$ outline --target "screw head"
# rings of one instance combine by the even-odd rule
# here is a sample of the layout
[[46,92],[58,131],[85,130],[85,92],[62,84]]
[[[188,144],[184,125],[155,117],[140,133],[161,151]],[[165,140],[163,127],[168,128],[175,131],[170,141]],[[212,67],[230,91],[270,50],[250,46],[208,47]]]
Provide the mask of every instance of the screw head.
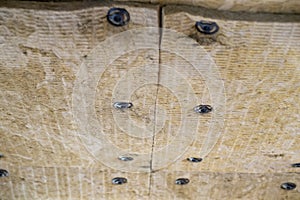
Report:
[[115,26],[123,26],[127,24],[130,20],[130,16],[127,10],[123,8],[112,8],[108,11],[107,18],[107,19],[109,23]]
[[300,163],[295,163],[290,165],[295,168],[299,168],[300,167]]
[[190,182],[189,179],[185,178],[178,178],[177,180],[176,178],[175,184],[180,185],[185,185],[189,183]]
[[196,113],[199,113],[203,114],[211,112],[213,109],[210,105],[199,105],[195,107],[194,110]]
[[131,161],[134,159],[132,157],[126,156],[119,156],[118,159],[122,161]]
[[134,105],[132,103],[128,102],[115,102],[113,105],[114,108],[119,109],[127,109],[132,107]]
[[9,176],[9,172],[8,171],[4,169],[0,169],[0,177],[5,177]]
[[296,188],[296,184],[291,182],[288,182],[281,184],[281,188],[285,190],[292,190]]
[[219,29],[219,27],[216,22],[205,21],[201,20],[201,21],[196,22],[195,27],[196,25],[196,29],[200,32],[204,34],[212,34],[216,33]]
[[202,158],[190,157],[186,159],[188,160],[188,161],[197,163],[202,161],[203,159]]
[[112,184],[117,185],[119,185],[127,183],[127,179],[122,177],[116,177],[112,179]]

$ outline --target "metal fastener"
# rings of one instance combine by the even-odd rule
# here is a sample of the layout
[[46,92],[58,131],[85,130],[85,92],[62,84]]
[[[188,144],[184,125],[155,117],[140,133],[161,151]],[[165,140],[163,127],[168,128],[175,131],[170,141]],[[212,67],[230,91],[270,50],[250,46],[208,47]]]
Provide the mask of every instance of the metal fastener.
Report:
[[300,167],[300,163],[295,163],[290,165],[295,168],[299,168]]
[[202,158],[190,157],[186,159],[191,162],[196,162],[197,163],[202,161],[203,159]]
[[122,177],[117,177],[112,179],[112,184],[117,185],[118,185],[122,184],[127,183],[127,179]]
[[189,183],[189,179],[185,178],[178,178],[177,180],[176,178],[175,184],[180,185],[184,185]]
[[195,112],[200,113],[202,114],[211,112],[213,108],[209,105],[199,105],[195,107],[194,110]]
[[216,22],[205,21],[201,20],[201,21],[196,22],[195,27],[196,25],[196,29],[200,32],[204,34],[212,34],[216,33],[219,29],[219,27]]
[[116,102],[113,104],[114,108],[119,109],[127,109],[132,107],[134,105],[132,103],[128,102]]
[[115,26],[123,26],[127,24],[130,20],[130,16],[127,10],[123,8],[112,8],[108,11],[107,18],[107,19],[109,23]]
[[9,172],[8,171],[4,169],[0,169],[0,177],[5,177],[9,176]]
[[281,188],[285,190],[292,190],[296,188],[296,184],[295,183],[287,182],[282,184],[281,183]]
[[126,156],[119,156],[118,159],[122,161],[131,161],[134,159],[132,157]]

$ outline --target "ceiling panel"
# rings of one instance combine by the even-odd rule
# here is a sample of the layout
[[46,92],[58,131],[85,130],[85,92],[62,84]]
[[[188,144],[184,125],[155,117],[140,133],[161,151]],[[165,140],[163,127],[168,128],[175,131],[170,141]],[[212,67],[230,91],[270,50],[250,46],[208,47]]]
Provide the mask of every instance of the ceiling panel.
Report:
[[[299,131],[299,104],[300,20],[299,15],[234,13],[226,11],[214,11],[197,7],[104,2],[91,1],[85,2],[60,3],[22,2],[12,1],[1,3],[0,14],[0,110],[0,169],[8,170],[9,176],[0,178],[0,199],[201,199],[299,199],[299,168],[292,168],[291,164],[300,162]],[[283,12],[294,12],[294,0],[284,5],[272,2],[273,7],[247,2],[244,7],[238,4],[207,2],[194,1],[185,3],[220,9]],[[114,26],[107,21],[107,12],[114,7],[126,9],[130,15],[130,22],[124,26]],[[211,31],[203,23],[214,22],[220,27],[215,34],[204,34],[196,30],[195,23],[202,20],[201,31]],[[212,106],[212,112],[197,114],[194,109],[199,104]],[[285,191],[279,188],[283,182],[295,182],[298,186],[295,190]],[[127,178],[126,184],[114,185],[111,180],[117,177]],[[184,185],[174,184],[177,178],[188,178],[190,183]],[[125,104],[128,108],[119,108],[113,103]],[[192,157],[199,158],[198,162],[187,161]],[[162,0],[160,3],[177,3]],[[120,21],[117,15],[113,20]]]
[[[1,151],[0,169],[8,170],[9,176],[0,178],[0,199],[121,199],[138,199],[149,194],[149,176],[151,148],[154,124],[149,122],[149,116],[153,117],[158,70],[158,29],[152,29],[147,33],[153,35],[145,38],[144,32],[137,31],[140,27],[158,27],[158,7],[149,5],[103,3],[99,2],[66,4],[18,2],[16,6],[12,1],[10,5],[0,7],[0,33],[1,37],[0,76],[1,99],[0,104],[1,112],[0,141]],[[107,12],[114,7],[126,9],[130,14],[130,22],[124,26],[114,26],[107,21]],[[131,102],[135,105],[131,110],[114,109],[113,102]],[[111,180],[116,177],[125,177],[128,184],[114,185]],[[134,156],[134,164],[119,160],[119,156]],[[129,129],[140,129],[144,128],[144,132],[130,132]],[[140,50],[140,46],[151,48],[150,50]],[[130,172],[145,171],[140,173]]]
[[[289,165],[300,161],[299,142],[299,120],[300,106],[299,88],[300,76],[299,72],[300,50],[300,24],[298,15],[291,15],[286,17],[282,15],[229,13],[210,12],[196,8],[177,6],[166,6],[163,10],[163,32],[161,52],[160,84],[165,85],[172,91],[159,90],[157,107],[161,106],[168,113],[165,125],[161,130],[171,138],[175,144],[177,138],[189,136],[189,146],[184,143],[178,143],[176,148],[164,151],[166,157],[178,157],[177,161],[170,161],[165,169],[169,171],[200,171],[253,173],[292,172],[296,170]],[[207,22],[215,22],[219,27],[218,32],[213,34],[205,34],[198,31],[195,26],[196,21],[202,21]],[[194,112],[193,108],[200,104],[212,105],[213,111],[205,114],[199,114]],[[196,164],[192,164],[185,159],[192,156],[204,158],[203,162]],[[168,100],[167,95],[174,97],[173,105]],[[154,163],[162,161],[160,157],[154,157]],[[157,146],[154,152],[160,150],[159,141],[157,141]],[[184,120],[188,115],[189,123]],[[193,130],[195,125],[197,130]]]

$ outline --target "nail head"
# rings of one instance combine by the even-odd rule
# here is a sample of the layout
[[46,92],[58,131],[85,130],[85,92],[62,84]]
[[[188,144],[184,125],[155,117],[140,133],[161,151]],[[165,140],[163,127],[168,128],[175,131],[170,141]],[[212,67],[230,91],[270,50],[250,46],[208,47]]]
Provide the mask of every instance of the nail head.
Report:
[[296,184],[295,183],[287,182],[282,184],[281,183],[281,188],[285,190],[292,190],[296,188]]
[[122,177],[116,177],[112,179],[112,184],[117,185],[119,185],[127,183],[127,179]]
[[196,29],[200,32],[204,34],[212,34],[216,33],[219,29],[219,27],[216,22],[205,21],[201,20],[201,21],[196,22],[195,27],[196,25]]
[[180,185],[184,185],[189,183],[189,179],[185,178],[178,178],[177,180],[176,178],[175,184]]
[[202,158],[190,157],[186,159],[188,160],[188,161],[197,163],[202,161],[203,159]]
[[122,161],[131,161],[134,159],[132,157],[126,156],[119,156],[118,159]]
[[8,171],[4,169],[0,169],[0,177],[5,177],[9,176],[9,172]]
[[107,19],[109,23],[115,26],[123,26],[127,24],[130,20],[130,16],[127,10],[123,8],[112,8],[108,11],[107,18]]
[[290,165],[295,168],[299,168],[300,167],[300,163],[295,163]]
[[132,103],[128,102],[116,102],[113,104],[114,108],[119,109],[127,109],[132,107],[134,105]]
[[195,107],[194,106],[194,111],[197,113],[199,113],[203,114],[211,112],[213,108],[209,105],[199,105]]

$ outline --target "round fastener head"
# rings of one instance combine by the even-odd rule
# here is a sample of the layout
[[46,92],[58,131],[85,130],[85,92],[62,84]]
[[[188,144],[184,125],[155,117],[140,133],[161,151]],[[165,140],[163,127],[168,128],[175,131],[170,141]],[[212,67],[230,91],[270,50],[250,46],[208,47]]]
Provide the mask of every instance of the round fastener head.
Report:
[[285,190],[292,190],[296,188],[296,184],[291,182],[288,182],[281,184],[281,188]]
[[201,20],[201,21],[196,22],[195,27],[196,25],[196,29],[200,32],[204,34],[212,34],[216,33],[219,29],[219,27],[216,22],[205,21]]
[[0,177],[5,177],[9,176],[9,172],[8,171],[4,169],[0,169]]
[[300,163],[295,163],[291,164],[292,167],[296,168],[300,168]]
[[213,109],[210,105],[199,105],[195,107],[194,106],[194,110],[195,112],[203,114],[211,112]]
[[119,109],[127,109],[132,107],[134,105],[132,103],[128,102],[115,102],[113,105],[114,108]]
[[185,178],[178,178],[177,180],[176,178],[175,184],[180,185],[185,185],[189,183],[190,182],[189,179]]
[[118,159],[122,161],[131,161],[134,159],[132,157],[126,156],[119,156]]
[[202,158],[190,157],[186,159],[188,160],[188,161],[197,163],[202,161],[203,159]]
[[107,18],[108,22],[113,25],[116,26],[123,26],[129,23],[130,19],[130,16],[127,10],[123,8],[112,8],[108,11]]
[[112,184],[117,185],[119,185],[127,183],[127,179],[122,177],[116,177],[112,179]]

